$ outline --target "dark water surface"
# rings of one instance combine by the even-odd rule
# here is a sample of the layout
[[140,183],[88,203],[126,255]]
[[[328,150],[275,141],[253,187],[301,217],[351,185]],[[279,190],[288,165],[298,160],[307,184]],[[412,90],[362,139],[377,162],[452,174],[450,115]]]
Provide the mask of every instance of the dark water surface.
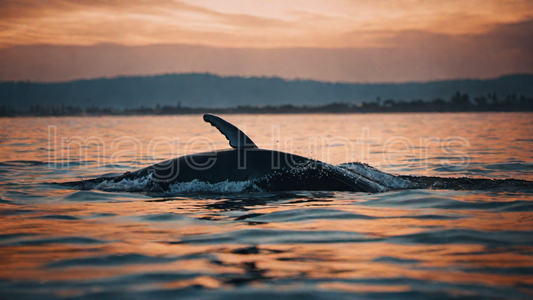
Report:
[[[208,185],[199,183],[186,186],[178,193],[169,195],[151,195],[139,193],[71,190],[53,183],[131,171],[161,160],[199,151],[227,148],[227,140],[198,116],[173,117],[0,118],[0,295],[0,299],[176,299],[305,299],[419,299],[434,298],[533,299],[533,193],[532,189],[471,191],[425,190],[405,190],[374,194],[341,192],[241,193],[239,183]],[[352,161],[362,161],[389,173],[434,176],[466,176],[478,178],[512,178],[533,180],[533,113],[474,114],[261,115],[234,115],[225,117],[243,129],[260,147],[291,152],[337,164]]]

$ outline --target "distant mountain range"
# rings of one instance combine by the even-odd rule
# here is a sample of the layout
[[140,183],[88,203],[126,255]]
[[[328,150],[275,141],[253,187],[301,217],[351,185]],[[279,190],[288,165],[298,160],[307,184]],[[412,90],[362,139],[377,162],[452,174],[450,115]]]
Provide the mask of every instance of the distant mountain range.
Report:
[[321,105],[337,102],[353,104],[377,100],[378,96],[382,101],[393,99],[397,101],[448,99],[458,92],[469,95],[473,97],[496,93],[501,99],[511,94],[529,97],[533,96],[533,74],[518,74],[483,80],[471,79],[399,83],[336,83],[306,80],[285,80],[280,78],[252,77],[225,77],[209,74],[171,74],[167,75],[105,78],[54,83],[18,82],[0,82],[0,105],[25,110],[34,105],[54,106],[58,105],[88,107],[131,108],[165,106],[202,107],[223,108],[244,105],[254,106],[291,104],[296,105]]

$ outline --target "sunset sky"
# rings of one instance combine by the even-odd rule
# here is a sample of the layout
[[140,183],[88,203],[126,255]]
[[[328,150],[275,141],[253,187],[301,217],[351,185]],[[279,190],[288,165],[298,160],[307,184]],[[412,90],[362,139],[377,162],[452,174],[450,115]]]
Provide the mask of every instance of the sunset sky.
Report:
[[401,81],[475,77],[484,78],[511,73],[533,72],[533,0],[379,0],[375,1],[345,0],[113,0],[0,0],[0,63],[4,66],[0,72],[0,80],[60,81],[82,78],[190,72],[209,72],[223,75],[274,76],[339,81]]

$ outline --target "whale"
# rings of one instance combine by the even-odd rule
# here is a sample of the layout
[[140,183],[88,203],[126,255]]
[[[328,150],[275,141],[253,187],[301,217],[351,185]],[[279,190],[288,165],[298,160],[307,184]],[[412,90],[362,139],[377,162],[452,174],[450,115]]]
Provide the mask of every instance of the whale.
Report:
[[333,165],[314,159],[280,151],[259,148],[248,136],[237,127],[218,116],[211,114],[205,114],[202,119],[216,128],[229,142],[229,149],[190,154],[163,161],[135,171],[109,177],[103,176],[93,179],[59,183],[65,186],[82,190],[96,189],[113,191],[115,186],[129,186],[131,182],[144,183],[133,187],[129,187],[124,191],[135,192],[162,193],[173,192],[183,185],[197,183],[211,184],[230,183],[243,183],[241,191],[246,192],[328,191],[340,191],[373,193],[409,189],[494,190],[533,190],[533,182],[519,179],[455,178],[402,175],[395,175],[383,172],[364,163],[356,162]]
[[203,120],[218,129],[227,139],[231,148],[221,150],[191,154],[160,162],[133,172],[128,172],[115,177],[101,177],[95,179],[64,183],[82,189],[89,189],[96,184],[102,182],[117,182],[138,180],[148,178],[150,183],[148,189],[152,191],[167,191],[177,184],[196,181],[211,184],[223,182],[247,182],[251,190],[274,192],[307,190],[308,191],[345,191],[373,193],[387,191],[388,187],[347,168],[339,167],[314,159],[280,151],[259,148],[248,136],[237,127],[218,116],[211,114],[204,114]]

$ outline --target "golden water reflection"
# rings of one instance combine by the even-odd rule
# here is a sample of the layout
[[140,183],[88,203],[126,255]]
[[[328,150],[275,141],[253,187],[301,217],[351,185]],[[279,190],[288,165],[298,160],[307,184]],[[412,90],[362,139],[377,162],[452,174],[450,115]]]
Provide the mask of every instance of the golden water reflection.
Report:
[[[380,194],[300,192],[282,195],[193,194],[170,198],[153,197],[143,194],[69,190],[51,183],[133,170],[178,153],[207,150],[200,143],[187,150],[187,141],[195,137],[211,139],[217,149],[227,148],[227,142],[217,131],[194,116],[142,117],[0,119],[0,125],[5,128],[0,146],[0,280],[6,282],[5,291],[20,293],[17,282],[35,283],[34,290],[63,297],[90,295],[95,290],[117,285],[122,291],[180,290],[195,286],[208,290],[231,290],[246,286],[254,289],[295,290],[311,284],[319,290],[357,293],[425,291],[421,286],[435,284],[440,292],[466,294],[482,289],[503,293],[510,290],[518,296],[533,295],[533,205],[530,191],[436,191],[432,190],[398,191]],[[246,131],[257,144],[267,148],[285,150],[292,140],[292,152],[315,157],[326,155],[326,161],[336,164],[360,159],[368,149],[366,161],[384,171],[412,175],[533,178],[531,171],[533,156],[533,122],[530,114],[372,114],[362,115],[226,116],[237,125],[246,125]],[[82,149],[89,159],[78,165],[80,149],[71,152],[73,159],[59,155],[58,168],[49,168],[48,158],[56,153],[48,148],[49,124],[57,127],[57,137],[99,137],[104,143],[106,152],[91,144]],[[433,137],[441,141],[454,136],[464,137],[470,146],[451,148],[468,154],[471,163],[463,168],[447,169],[442,166],[444,160],[455,161],[458,155],[445,152],[439,143],[429,143],[425,149],[420,146],[421,139]],[[112,149],[112,141],[123,136],[136,137],[142,147],[133,152],[124,144]],[[162,137],[179,138],[174,148],[163,145],[148,153],[149,141]],[[309,137],[328,138],[330,143],[309,148]],[[404,144],[386,142],[396,137],[412,142],[414,146],[407,150]],[[131,151],[117,160],[113,156],[117,151]],[[346,141],[353,142],[354,148],[341,144]],[[383,158],[384,149],[391,156]],[[364,137],[364,127],[370,135]]]

